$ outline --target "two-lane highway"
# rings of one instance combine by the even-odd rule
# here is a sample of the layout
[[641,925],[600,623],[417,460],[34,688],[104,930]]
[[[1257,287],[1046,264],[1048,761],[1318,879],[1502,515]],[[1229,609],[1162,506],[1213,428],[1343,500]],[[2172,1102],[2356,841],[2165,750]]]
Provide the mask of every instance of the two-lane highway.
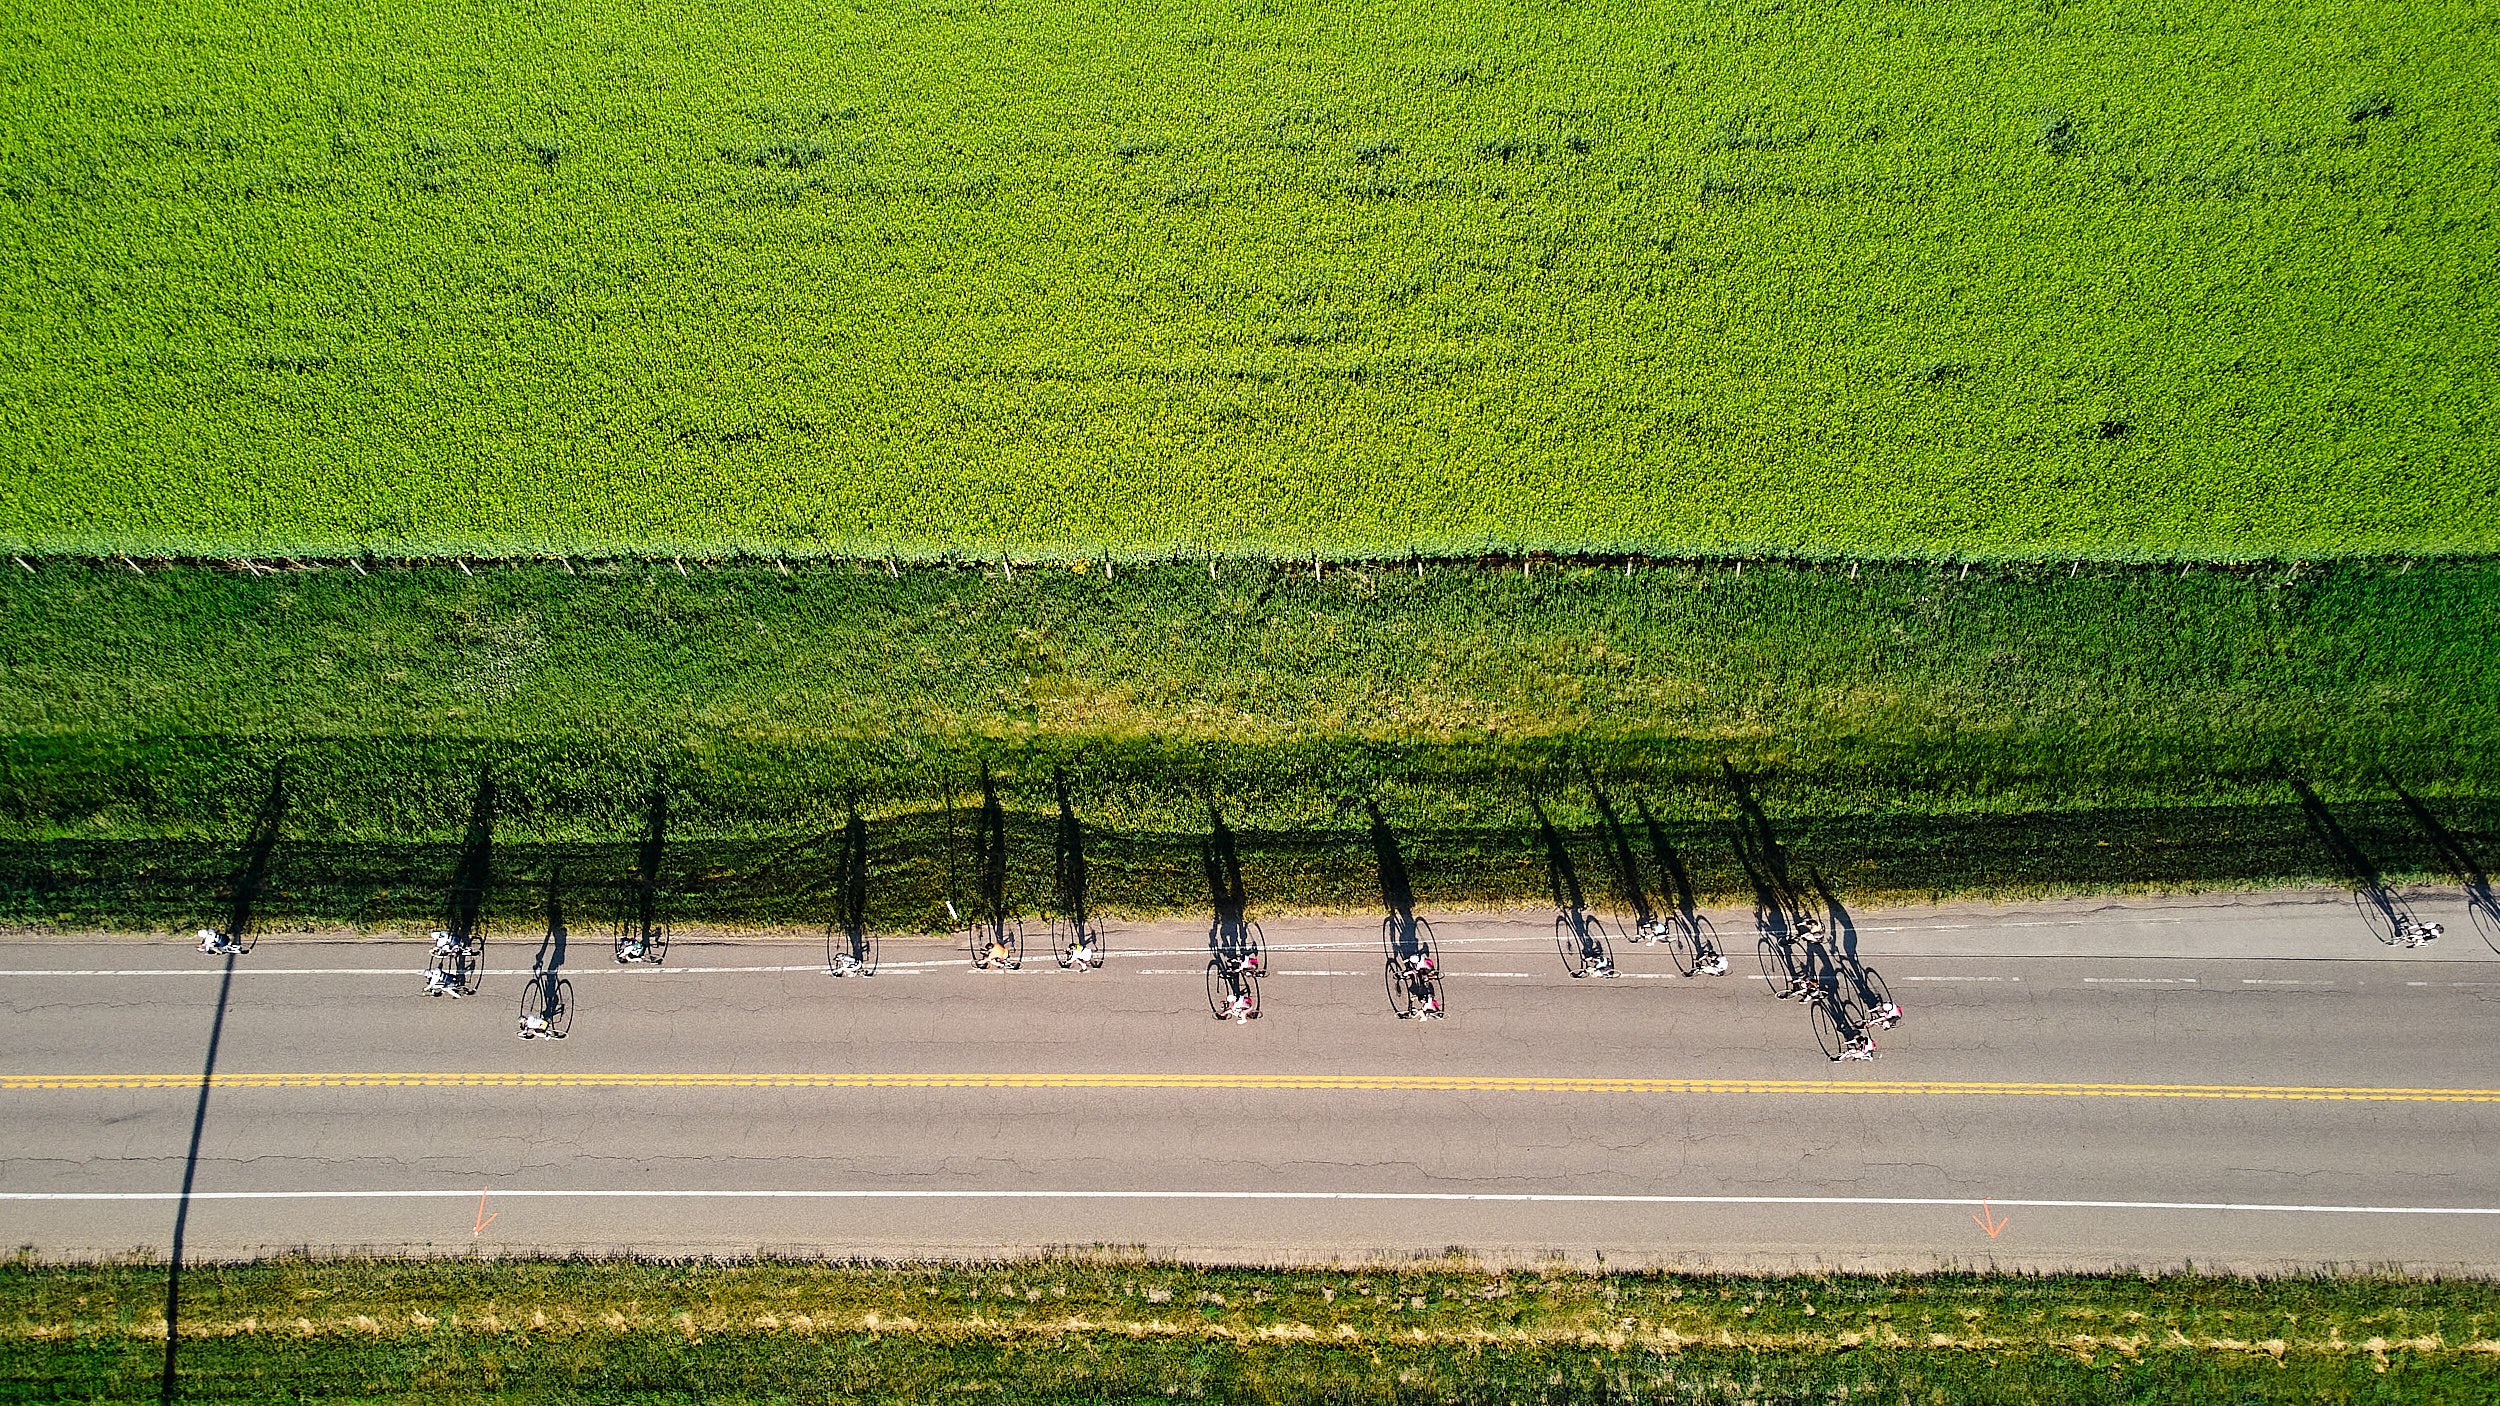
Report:
[[1439,918],[1451,1018],[1426,1024],[1390,1018],[1371,923],[1269,920],[1273,975],[1260,1021],[1220,1024],[1205,1008],[1199,930],[1171,923],[1118,931],[1104,972],[976,973],[943,945],[889,939],[878,977],[833,979],[806,942],[681,938],[664,969],[615,967],[598,940],[569,944],[578,1017],[562,1043],[515,1038],[534,933],[493,941],[481,994],[460,1002],[419,997],[421,949],[407,942],[266,940],[235,969],[166,941],[33,939],[0,945],[11,1036],[0,1059],[0,1234],[50,1255],[166,1246],[222,989],[228,993],[195,1171],[188,1254],[213,1257],[278,1247],[977,1254],[1097,1244],[1251,1260],[1466,1249],[1486,1256],[1776,1266],[2401,1264],[2418,1268],[2500,1270],[2500,961],[2454,913],[2444,942],[2416,953],[2378,947],[2340,901],[2290,894],[2163,902],[2061,903],[1857,913],[1858,946],[1909,1012],[1871,1064],[1826,1063],[1800,1010],[1754,977],[1745,916],[1715,914],[1737,962],[1725,979],[1681,979],[1657,948],[1620,947],[1621,979],[1568,979],[1541,914]]

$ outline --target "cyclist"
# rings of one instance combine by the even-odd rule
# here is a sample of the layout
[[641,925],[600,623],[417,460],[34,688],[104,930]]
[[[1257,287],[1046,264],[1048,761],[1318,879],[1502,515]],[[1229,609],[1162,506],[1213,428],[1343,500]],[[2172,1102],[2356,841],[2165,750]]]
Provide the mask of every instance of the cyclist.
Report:
[[1433,959],[1428,953],[1419,951],[1407,955],[1402,959],[1404,970],[1411,976],[1425,976],[1436,970],[1436,965]]
[[1609,956],[1601,951],[1589,956],[1586,963],[1576,975],[1584,977],[1614,977],[1619,974]]
[[2444,926],[2436,922],[2428,923],[2409,917],[2398,923],[2396,939],[2398,945],[2409,947],[2419,947],[2440,937],[2444,931]]
[[197,949],[205,954],[216,955],[238,954],[242,950],[240,943],[215,929],[203,928],[198,931],[199,944]]
[[1234,991],[1221,1018],[1240,1023],[1258,1017],[1256,990],[1246,985]]
[[1875,1043],[1871,1035],[1861,1032],[1844,1040],[1841,1052],[1833,1057],[1835,1062],[1846,1060],[1871,1060],[1875,1053]]
[[448,996],[454,999],[462,998],[461,985],[454,972],[440,967],[428,969],[426,988],[422,994],[432,997]]
[[620,962],[637,963],[645,960],[647,952],[647,942],[638,934],[627,936],[620,941],[617,951],[617,958]]
[[986,948],[982,964],[986,967],[1007,967],[1013,958],[1013,951],[1002,934],[994,934]]
[[1080,930],[1069,943],[1065,965],[1073,969],[1083,970],[1099,967],[1101,962],[1093,933],[1089,930]]
[[1729,967],[1728,959],[1718,948],[1715,942],[1706,938],[1697,938],[1695,946],[1695,975],[1722,976],[1728,973]]
[[543,1012],[533,1011],[521,1016],[518,1038],[525,1040],[540,1038],[554,1038],[554,1034],[551,1030],[547,1018]]
[[435,930],[430,934],[432,941],[432,952],[435,957],[447,957],[455,955],[461,951],[462,943],[450,933],[442,930]]
[[846,951],[837,954],[833,960],[832,971],[835,976],[846,976],[860,974],[864,969],[864,962],[853,952]]

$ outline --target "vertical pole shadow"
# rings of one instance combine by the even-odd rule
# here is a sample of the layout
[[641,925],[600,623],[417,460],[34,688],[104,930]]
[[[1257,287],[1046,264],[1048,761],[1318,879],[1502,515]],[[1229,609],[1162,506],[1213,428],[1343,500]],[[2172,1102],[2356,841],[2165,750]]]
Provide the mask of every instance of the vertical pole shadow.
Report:
[[236,867],[224,932],[228,939],[212,1026],[206,1049],[185,1156],[184,1171],[170,1245],[165,1307],[165,1341],[160,1384],[160,1402],[171,1403],[177,1395],[181,1276],[187,1245],[188,1218],[195,1188],[206,1119],[239,950],[249,943],[255,907],[265,889],[287,802],[283,762],[272,773],[270,791],[256,815]]

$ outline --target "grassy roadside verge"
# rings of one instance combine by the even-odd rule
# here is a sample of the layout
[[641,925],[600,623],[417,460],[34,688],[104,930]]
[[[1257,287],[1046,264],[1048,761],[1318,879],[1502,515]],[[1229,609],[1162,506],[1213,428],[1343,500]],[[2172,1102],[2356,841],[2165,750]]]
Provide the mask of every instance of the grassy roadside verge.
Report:
[[0,917],[60,921],[148,920],[200,902],[283,758],[293,779],[277,899],[310,919],[385,920],[430,908],[480,767],[492,765],[507,791],[498,837],[507,876],[603,883],[623,872],[655,769],[668,775],[675,818],[668,884],[715,920],[785,921],[830,871],[830,840],[851,797],[871,819],[882,922],[923,922],[945,885],[948,803],[968,807],[978,767],[995,769],[1018,832],[1018,889],[1039,901],[1052,771],[1064,767],[1098,843],[1103,906],[1141,912],[1195,907],[1209,799],[1242,831],[1256,897],[1279,907],[1367,906],[1374,896],[1358,801],[1375,797],[1404,836],[1427,903],[1532,899],[1542,879],[1527,798],[1540,791],[1602,881],[1581,767],[1652,809],[1708,894],[1743,890],[1720,833],[1734,812],[1721,763],[1762,774],[1761,796],[1806,857],[1858,896],[2271,882],[2336,877],[2276,769],[2305,772],[2391,873],[2434,867],[2386,778],[2401,780],[2474,844],[2500,830],[2500,678],[2482,659],[2500,628],[2500,562],[2402,566],[2178,572],[1780,566],[1363,572],[1148,570],[1122,573],[721,569],[681,576],[672,568],[320,571],[274,577],[47,565],[0,583]]
[[[871,1400],[971,1394],[987,1400],[1716,1401],[2486,1400],[2500,1388],[2500,1313],[2488,1284],[2363,1277],[2274,1280],[1992,1275],[1737,1277],[1486,1270],[1442,1265],[1259,1272],[1079,1258],[968,1268],[550,1261],[495,1262],[287,1261],[186,1270],[182,1366],[186,1396],[440,1401],[491,1392],[538,1400]],[[0,1271],[0,1378],[18,1400],[125,1400],[154,1396],[163,1328],[161,1267],[18,1265]]]

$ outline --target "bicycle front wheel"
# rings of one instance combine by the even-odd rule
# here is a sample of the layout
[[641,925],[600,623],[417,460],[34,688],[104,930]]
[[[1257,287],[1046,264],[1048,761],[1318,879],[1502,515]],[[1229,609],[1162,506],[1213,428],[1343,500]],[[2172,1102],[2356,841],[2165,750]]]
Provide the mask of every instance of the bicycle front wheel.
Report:
[[1888,987],[1878,972],[1871,968],[1859,967],[1857,985],[1866,1005],[1871,1009],[1877,1007],[1891,1007],[1893,1003]]
[[2469,911],[2474,925],[2482,938],[2495,953],[2500,953],[2500,908],[2477,901],[2469,904]]
[[560,979],[556,984],[554,1006],[549,1018],[549,1034],[555,1038],[563,1038],[569,1033],[574,1013],[573,989],[569,979]]
[[1225,1017],[1231,994],[1231,979],[1225,972],[1219,960],[1211,959],[1206,965],[1206,994],[1211,1013],[1219,1020]]

